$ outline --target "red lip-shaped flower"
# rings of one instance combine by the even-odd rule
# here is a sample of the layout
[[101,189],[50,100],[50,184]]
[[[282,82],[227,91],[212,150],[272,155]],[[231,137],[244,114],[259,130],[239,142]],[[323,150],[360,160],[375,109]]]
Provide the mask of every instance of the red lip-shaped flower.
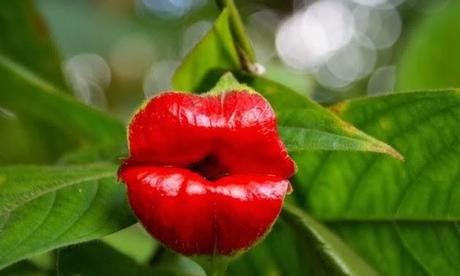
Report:
[[167,92],[152,99],[135,114],[129,126],[130,155],[119,171],[119,177],[127,186],[130,203],[136,215],[147,230],[163,244],[185,255],[231,255],[252,245],[266,233],[278,216],[285,196],[289,189],[288,178],[294,174],[295,166],[277,133],[275,115],[269,103],[257,93],[243,90],[201,96],[183,93]]

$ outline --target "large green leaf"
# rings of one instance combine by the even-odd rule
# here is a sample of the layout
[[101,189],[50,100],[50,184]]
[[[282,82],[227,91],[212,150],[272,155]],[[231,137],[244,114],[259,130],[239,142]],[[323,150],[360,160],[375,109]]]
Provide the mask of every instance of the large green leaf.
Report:
[[8,92],[0,92],[0,106],[15,111],[32,116],[48,123],[55,128],[61,129],[67,136],[71,137],[80,144],[119,144],[124,143],[125,137],[125,131],[122,123],[99,111],[95,110],[64,95],[58,89],[41,79],[25,68],[0,54],[0,79],[3,89]]
[[98,238],[123,228],[135,222],[126,203],[124,187],[115,180],[116,166],[107,164],[91,164],[93,165],[57,166],[52,167],[40,166],[22,166],[0,167],[0,268],[24,258],[59,247]]
[[397,161],[382,155],[358,153],[330,152],[306,152],[292,154],[300,169],[294,180],[294,195],[300,205],[316,217],[329,223],[332,228],[336,230],[372,265],[382,273],[388,275],[421,275],[425,274],[446,275],[458,275],[460,268],[457,261],[460,257],[460,234],[458,225],[460,216],[460,183],[459,178],[460,172],[460,92],[452,91],[418,92],[385,96],[345,102],[333,108],[342,118],[381,140],[394,145],[405,157],[405,162]]
[[245,75],[240,75],[242,80],[245,80],[252,87],[270,101],[277,112],[278,126],[280,134],[290,153],[310,151],[326,150],[331,151],[367,151],[384,153],[399,159],[403,158],[397,151],[390,146],[364,133],[347,123],[331,112],[308,98],[303,96],[287,87],[262,77]]
[[447,1],[432,1],[436,5],[442,4],[430,11],[429,16],[422,16],[419,22],[411,32],[407,43],[401,55],[401,59],[398,65],[397,84],[398,90],[432,89],[460,87],[460,67],[457,65],[460,64],[460,37],[456,34],[460,33],[460,1],[449,0]]
[[283,112],[278,115],[279,132],[290,153],[301,153],[307,151],[316,151],[320,150],[333,151],[365,151],[382,153],[387,154],[399,159],[404,159],[399,153],[390,146],[362,132],[351,125],[343,123],[343,121],[320,110],[308,109],[302,109]]
[[303,212],[298,208],[291,204],[287,203],[279,220],[267,238],[262,243],[258,245],[247,254],[243,256],[230,266],[229,271],[229,275],[284,275],[288,276],[313,275],[376,275],[376,272],[359,256],[339,238],[324,226]]
[[138,275],[153,275],[176,276],[182,276],[193,275],[186,272],[188,271],[183,271],[179,268],[162,266],[163,267],[150,267],[146,265],[141,265],[137,263],[132,259],[125,255],[117,251],[108,245],[97,241],[73,246],[59,250],[58,267],[58,275],[121,275],[125,276]]
[[173,76],[172,84],[174,89],[184,91],[205,92],[213,87],[222,74],[228,71],[237,70],[241,69],[240,61],[234,44],[230,27],[228,10],[224,9],[214,23],[213,27],[205,36],[192,50],[185,58]]

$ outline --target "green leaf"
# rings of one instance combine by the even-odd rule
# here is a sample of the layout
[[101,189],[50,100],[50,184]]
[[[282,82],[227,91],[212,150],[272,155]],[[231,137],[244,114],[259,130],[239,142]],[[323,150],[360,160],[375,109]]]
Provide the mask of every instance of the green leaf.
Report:
[[101,161],[108,162],[112,162],[118,164],[121,159],[129,155],[128,150],[125,144],[103,144],[98,144],[86,146],[81,147],[66,153],[57,160],[56,164],[83,164],[93,162],[97,162]]
[[5,91],[13,91],[15,92],[0,93],[0,106],[16,112],[37,118],[48,123],[55,128],[61,129],[68,137],[72,137],[75,141],[81,144],[122,144],[125,140],[125,130],[122,123],[99,111],[95,110],[64,95],[56,88],[38,77],[31,72],[0,54],[0,82]]
[[[22,1],[0,1],[0,54],[7,57],[16,63],[26,67],[51,83],[59,87],[66,87],[60,67],[61,62],[44,22],[34,7],[34,2],[30,0]],[[66,138],[61,132],[41,120],[14,110],[8,110],[0,99],[0,133],[8,133],[8,135],[0,135],[0,163],[49,162],[54,160],[68,148],[73,146],[71,139]],[[0,75],[0,86],[3,94],[16,94],[15,87],[2,85],[6,76]]]
[[338,275],[361,275],[366,276],[377,275],[376,271],[364,261],[350,248],[344,242],[328,229],[317,221],[293,205],[289,204],[285,204],[283,211],[283,216],[285,219],[297,233],[298,239],[310,239],[314,247],[314,251],[320,256],[324,263],[325,269],[329,269],[333,271]]
[[0,271],[0,276],[25,276],[23,275],[32,276],[40,276],[49,275],[45,271],[41,271],[40,268],[28,261],[22,261],[17,263],[16,263]]
[[[306,243],[304,239],[296,239],[293,229],[281,217],[275,224],[266,238],[260,243],[237,259],[229,266],[228,275],[236,275],[234,276],[245,275],[261,276],[272,275],[295,276],[302,275],[313,275],[313,271],[316,266],[317,261],[314,257],[310,255],[310,248],[311,244]],[[318,273],[315,275],[324,275]]]
[[0,167],[0,268],[27,257],[59,247],[98,238],[119,230],[135,222],[127,205],[124,186],[115,180],[116,166],[107,164],[93,164],[91,165],[59,166],[50,167],[42,166],[22,166]]
[[229,12],[230,16],[230,24],[234,39],[236,43],[237,47],[236,47],[243,56],[244,54],[245,61],[251,62],[255,62],[255,53],[251,42],[248,37],[242,20],[237,9],[235,4],[233,0],[218,0],[219,5],[223,8],[227,8]]
[[306,152],[292,154],[299,167],[299,173],[293,178],[294,194],[297,201],[304,209],[317,218],[326,222],[335,230],[363,257],[383,275],[422,275],[426,274],[449,275],[458,275],[460,268],[455,260],[460,259],[460,238],[458,224],[460,220],[460,207],[455,203],[460,201],[460,127],[460,92],[451,90],[450,91],[405,93],[345,102],[332,108],[345,120],[381,140],[394,145],[405,157],[405,163],[381,155],[360,153],[326,152]]
[[154,275],[177,276],[188,275],[179,269],[172,267],[150,267],[136,263],[133,259],[117,251],[108,245],[98,241],[73,246],[59,250],[59,259],[58,266],[59,274],[66,275],[122,275],[126,276],[135,275]]
[[27,116],[12,112],[3,108],[0,100],[0,164],[35,163],[51,162],[57,158],[63,152],[68,148],[70,142],[65,139],[56,140],[55,137],[63,137],[62,132],[56,132],[56,129],[40,120]]
[[278,115],[279,132],[290,153],[321,150],[334,151],[364,151],[382,153],[387,154],[402,161],[403,157],[397,151],[390,146],[362,132],[351,125],[343,122],[342,120],[323,111],[311,109],[302,109],[283,112]]
[[207,276],[224,276],[226,273],[228,266],[234,258],[232,256],[228,256],[212,255],[213,256],[205,255],[198,255],[200,256],[195,256],[191,257],[192,260],[201,266]]
[[286,202],[281,216],[266,239],[239,259],[229,267],[229,275],[253,275],[257,276],[274,275],[296,276],[303,275],[376,275],[376,272],[349,247],[328,229],[293,205]]
[[180,271],[182,274],[179,275],[198,276],[206,276],[205,272],[199,264],[189,258],[169,250],[164,247],[160,247],[152,259],[151,264],[154,267],[164,267],[173,268],[177,271]]
[[264,96],[270,103],[276,112],[292,109],[300,109],[304,108],[317,110],[324,113],[330,113],[329,111],[305,96],[293,90],[282,84],[261,76],[256,76],[242,72],[235,73],[235,75],[239,81],[246,84]]
[[460,5],[460,1],[445,1],[440,4],[439,1],[433,1],[433,5],[441,5],[429,11],[429,16],[422,16],[420,21],[410,33],[407,44],[403,50],[398,66],[397,85],[398,90],[434,89],[445,88],[460,87],[460,68],[458,65],[460,62],[460,37],[454,34],[460,33],[460,19],[459,15]]
[[142,227],[139,223],[127,228],[105,237],[102,240],[118,251],[128,256],[133,259],[138,263],[143,264],[147,264],[152,257],[153,253],[157,251],[160,246]]
[[277,113],[278,127],[281,136],[290,153],[322,150],[335,151],[367,151],[387,154],[398,159],[404,159],[394,148],[364,133],[342,120],[333,113],[306,97],[282,85],[267,79],[261,77],[245,75],[240,75],[242,80],[246,80],[248,84],[270,101]]
[[21,1],[0,1],[0,34],[0,54],[6,56],[37,74],[41,78],[45,79],[54,85],[62,88],[66,87],[62,74],[60,58],[53,42],[50,37],[47,27],[44,21],[38,13],[32,0],[25,0]]
[[233,39],[229,21],[229,12],[226,7],[216,20],[212,28],[205,36],[192,50],[185,58],[175,73],[172,82],[173,88],[177,90],[199,92],[205,92],[211,89],[223,73],[228,71],[239,70],[242,68]]

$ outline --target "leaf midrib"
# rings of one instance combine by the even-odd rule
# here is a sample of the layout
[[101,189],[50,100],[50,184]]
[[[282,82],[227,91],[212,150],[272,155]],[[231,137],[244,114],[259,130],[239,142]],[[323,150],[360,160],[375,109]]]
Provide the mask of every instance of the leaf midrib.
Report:
[[[366,151],[370,149],[372,149],[376,150],[375,146],[376,147],[379,147],[383,149],[386,148],[391,148],[391,147],[383,143],[376,140],[371,143],[370,142],[370,141],[365,139],[361,137],[354,137],[337,134],[323,130],[310,128],[299,127],[280,125],[280,128],[288,129],[301,130],[310,131],[308,132],[324,133],[333,137],[336,137],[348,141],[361,143],[369,145],[368,147],[362,149],[362,151]],[[305,148],[298,146],[291,146],[287,144],[288,147],[290,152],[298,152],[314,150],[316,149],[307,148]],[[319,147],[315,150],[324,150],[323,148]],[[353,149],[354,152],[357,149]]]
[[[326,133],[332,135],[345,138],[345,139],[356,140],[364,142],[368,142],[370,141],[365,139],[367,138],[361,136],[355,135],[357,136],[347,136],[335,133],[332,131],[330,131],[322,129],[317,128],[317,129],[309,127],[296,126],[285,124],[279,124],[279,128],[291,129],[298,130],[304,130],[318,132]],[[368,138],[374,139],[369,136]]]
[[313,133],[318,133],[333,138],[351,143],[355,143],[363,146],[362,148],[352,147],[339,147],[335,148],[318,146],[314,148],[312,147],[306,147],[298,146],[286,143],[286,147],[290,153],[300,153],[314,151],[326,151],[331,152],[335,151],[348,152],[370,152],[388,155],[396,159],[400,160],[404,160],[404,156],[391,146],[382,142],[371,137],[367,140],[361,137],[355,137],[332,133],[327,131],[309,128],[295,127],[280,125],[279,128],[287,129],[302,130]]

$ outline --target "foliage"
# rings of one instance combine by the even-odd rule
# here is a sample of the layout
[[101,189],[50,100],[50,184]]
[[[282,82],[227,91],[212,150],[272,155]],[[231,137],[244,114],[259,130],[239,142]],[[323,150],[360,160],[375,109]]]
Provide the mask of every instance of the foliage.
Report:
[[[298,173],[292,180],[294,189],[278,222],[265,240],[235,261],[229,268],[228,275],[372,275],[378,273],[385,275],[457,275],[460,271],[460,238],[458,224],[460,220],[460,152],[460,92],[455,89],[425,91],[351,100],[324,107],[290,88],[254,73],[254,55],[233,1],[220,1],[222,11],[212,28],[185,58],[173,77],[173,86],[177,90],[207,92],[223,73],[230,71],[241,82],[262,94],[273,106],[278,116],[278,129],[298,167]],[[58,273],[92,275],[115,274],[203,275],[203,271],[193,262],[149,243],[150,237],[129,231],[106,236],[132,225],[135,221],[127,204],[124,188],[115,178],[119,158],[126,154],[125,129],[123,124],[109,115],[89,107],[72,98],[62,77],[57,52],[31,1],[3,1],[0,5],[0,109],[0,115],[6,112],[12,116],[0,116],[0,149],[2,153],[0,172],[0,268],[10,275],[33,272],[39,275],[47,272],[25,259],[55,249]],[[457,4],[453,2],[453,8],[423,23],[402,58],[402,69],[398,81],[401,88],[438,88],[458,85],[455,70],[436,65],[439,55],[459,56],[452,43],[445,43],[443,38],[456,39],[449,28],[459,25],[445,23],[458,18],[454,16]],[[153,257],[136,257],[136,247],[148,245]],[[136,245],[129,249],[122,248],[129,242]],[[437,50],[441,44],[446,48],[446,52]]]
[[0,246],[2,250],[0,256],[0,263],[2,267],[23,257],[42,252],[71,243],[80,242],[104,236],[114,231],[128,226],[134,222],[123,196],[124,190],[122,185],[117,185],[114,178],[116,167],[112,165],[98,164],[94,165],[58,166],[7,166],[0,169],[1,180],[0,205],[1,230],[0,235]]
[[[449,88],[458,87],[460,84],[460,80],[458,77],[460,70],[458,66],[445,66],[449,64],[458,64],[460,61],[460,54],[458,50],[459,37],[453,34],[460,32],[460,19],[457,12],[460,8],[460,2],[456,1],[445,1],[445,7],[436,7],[432,14],[414,26],[407,46],[404,50],[399,65],[397,84],[397,88],[402,91],[429,89]],[[440,5],[437,0],[433,5]]]

